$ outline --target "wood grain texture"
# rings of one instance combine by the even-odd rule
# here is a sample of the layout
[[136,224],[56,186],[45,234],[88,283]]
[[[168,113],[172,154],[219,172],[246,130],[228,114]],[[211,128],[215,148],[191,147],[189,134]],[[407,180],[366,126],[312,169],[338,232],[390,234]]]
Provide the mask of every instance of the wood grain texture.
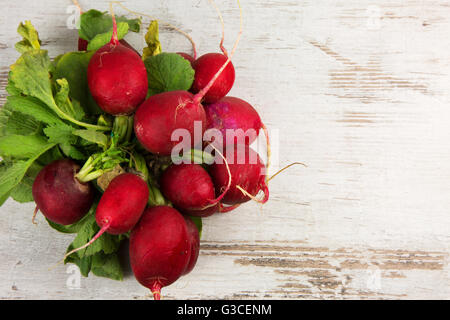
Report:
[[[450,7],[447,1],[418,1],[319,0],[309,1],[242,1],[244,13],[244,34],[233,61],[237,76],[235,85],[230,94],[247,100],[257,108],[268,127],[278,130],[279,140],[274,142],[280,165],[302,160],[309,168],[294,167],[271,182],[271,200],[262,207],[253,203],[246,204],[234,212],[205,219],[201,251],[196,270],[163,291],[166,299],[276,298],[293,299],[450,299],[450,182],[450,96],[449,92],[450,74]],[[31,225],[32,204],[20,205],[10,200],[0,209],[0,299],[146,299],[147,291],[137,283],[129,272],[123,283],[94,277],[82,278],[79,290],[67,288],[67,266],[61,266],[52,271],[46,270],[60,258],[73,236],[59,234],[48,227],[41,215],[38,226]],[[30,19],[39,32],[44,45],[53,56],[76,48],[76,31],[66,27],[68,1],[35,1],[9,2],[3,6],[6,13],[1,16],[0,45],[0,103],[4,102],[7,70],[19,55],[13,50],[18,38],[15,30],[20,21]],[[137,0],[125,3],[134,10],[149,13],[190,33],[197,43],[200,54],[217,50],[220,37],[220,26],[214,10],[206,0],[186,1],[153,1]],[[217,1],[224,15],[226,26],[226,46],[231,47],[238,30],[238,11],[234,1]],[[189,51],[189,43],[180,35],[163,28],[160,36],[165,51]],[[79,1],[84,8],[108,9],[107,1]],[[130,39],[136,46],[143,45],[137,36]]]

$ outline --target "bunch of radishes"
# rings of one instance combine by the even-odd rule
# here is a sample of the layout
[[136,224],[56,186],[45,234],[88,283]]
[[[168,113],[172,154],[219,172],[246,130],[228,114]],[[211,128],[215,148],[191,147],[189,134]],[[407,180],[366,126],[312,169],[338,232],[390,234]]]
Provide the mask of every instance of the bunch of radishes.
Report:
[[[206,217],[218,212],[227,212],[252,199],[263,203],[269,200],[265,165],[257,153],[248,146],[256,140],[261,128],[267,133],[259,115],[250,104],[238,98],[226,96],[232,87],[235,79],[235,72],[231,59],[232,54],[222,53],[209,53],[197,58],[184,53],[178,53],[190,62],[195,72],[194,83],[189,91],[170,91],[152,95],[146,99],[148,88],[147,70],[141,57],[128,43],[118,40],[116,22],[113,14],[113,34],[110,42],[96,51],[90,59],[87,74],[89,89],[98,106],[105,112],[113,116],[134,115],[134,134],[141,146],[157,158],[170,156],[178,142],[172,139],[173,131],[182,129],[194,136],[196,123],[201,125],[201,136],[211,138],[199,143],[190,142],[189,148],[201,150],[206,147],[215,155],[215,161],[209,165],[193,163],[172,163],[161,172],[158,181],[153,181],[153,189],[156,185],[170,205],[148,206],[149,185],[138,172],[121,173],[112,179],[100,199],[95,215],[100,231],[84,245],[67,253],[66,257],[90,245],[106,232],[113,235],[125,234],[131,231],[129,249],[132,269],[137,280],[152,291],[155,299],[159,299],[161,288],[169,285],[194,268],[199,254],[199,231],[189,216]],[[71,159],[56,160],[44,167],[37,176],[33,185],[33,196],[37,207],[48,220],[58,224],[67,225],[75,223],[84,217],[94,202],[95,189],[93,185],[77,178],[81,167]],[[81,50],[86,48],[82,38],[79,43]],[[257,197],[260,192],[265,193],[261,200]],[[235,135],[228,135],[231,130]]]

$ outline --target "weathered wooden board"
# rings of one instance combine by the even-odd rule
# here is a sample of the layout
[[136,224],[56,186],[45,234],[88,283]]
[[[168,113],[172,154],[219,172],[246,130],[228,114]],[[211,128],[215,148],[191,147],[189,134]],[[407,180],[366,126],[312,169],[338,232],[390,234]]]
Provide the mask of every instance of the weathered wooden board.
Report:
[[[302,160],[309,168],[294,167],[271,182],[271,200],[262,207],[253,203],[247,204],[234,212],[205,219],[201,254],[195,271],[164,290],[164,297],[170,299],[264,298],[355,299],[450,299],[450,244],[450,93],[450,6],[447,1],[368,1],[364,0],[260,1],[242,1],[244,13],[244,34],[233,61],[237,72],[237,80],[231,94],[251,102],[260,112],[268,127],[278,130],[279,141],[274,141],[280,165]],[[37,227],[31,224],[32,204],[20,205],[10,200],[0,209],[0,298],[5,299],[144,299],[148,293],[129,274],[123,283],[92,277],[82,278],[78,289],[71,286],[72,269],[63,266],[47,271],[61,256],[72,237],[51,231],[41,216]],[[15,30],[20,21],[30,19],[39,31],[44,44],[53,56],[76,48],[76,31],[67,28],[71,1],[46,0],[42,1],[3,1],[0,36],[0,102],[4,103],[7,68],[18,56],[13,46],[18,39]],[[150,14],[190,32],[202,53],[219,50],[220,26],[215,11],[206,1],[154,1],[136,0],[125,3],[132,9]],[[226,46],[231,47],[238,30],[239,17],[235,1],[216,1],[224,14],[226,26]],[[189,50],[189,43],[180,35],[163,28],[161,36],[166,51]],[[81,1],[81,6],[107,10],[107,1]],[[140,40],[136,37],[130,40],[139,46]]]

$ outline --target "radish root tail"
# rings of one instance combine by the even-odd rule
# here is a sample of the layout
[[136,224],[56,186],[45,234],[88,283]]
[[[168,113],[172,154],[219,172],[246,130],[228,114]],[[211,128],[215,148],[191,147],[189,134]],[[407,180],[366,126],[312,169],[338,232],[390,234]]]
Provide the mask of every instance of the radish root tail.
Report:
[[264,194],[264,198],[263,199],[259,199],[249,193],[244,189],[241,186],[237,185],[236,188],[241,191],[244,195],[248,197],[252,200],[256,202],[261,204],[265,204],[268,201],[269,197],[269,191],[267,186],[265,185],[263,189]]
[[274,178],[279,174],[290,167],[294,165],[301,165],[305,167],[307,167],[307,165],[303,163],[299,162],[296,162],[292,163],[284,167],[278,171],[269,178],[267,179],[267,183],[268,182]]
[[144,16],[149,18],[152,20],[157,20],[162,24],[178,32],[188,39],[192,45],[193,55],[194,61],[197,57],[197,54],[196,45],[194,41],[190,35],[171,24],[155,18],[147,14],[142,13],[134,11],[128,8],[118,1],[111,1],[111,3],[114,3],[120,6],[125,10],[132,14],[136,15],[137,16]]
[[226,57],[228,57],[228,53],[225,47],[223,46],[225,33],[225,27],[223,18],[220,10],[216,4],[214,0],[209,0],[210,4],[214,7],[219,17],[221,23],[222,31],[222,36],[220,44],[220,48],[223,53]]
[[156,283],[152,286],[151,291],[153,295],[154,299],[155,300],[161,300],[161,285],[158,283]]
[[37,222],[35,220],[37,214],[39,210],[38,206],[36,206],[33,213],[32,219],[32,223],[35,225],[37,225]]
[[220,196],[213,200],[210,200],[210,204],[200,209],[201,210],[203,210],[213,206],[219,203],[221,203],[220,202],[228,191],[230,189],[232,180],[231,172],[227,161],[223,154],[212,144],[210,143],[209,145],[215,150],[224,161],[227,170],[228,176],[229,177],[227,185],[224,190],[221,194]]
[[222,213],[226,213],[231,211],[235,209],[241,205],[240,203],[225,207],[222,203],[219,203],[219,212]]
[[81,7],[78,1],[76,0],[72,0],[73,4],[77,7],[81,15],[82,11]]
[[214,76],[205,87],[196,94],[193,99],[194,103],[198,103],[202,100],[205,95],[214,84],[217,79],[221,74],[223,71],[231,61],[231,59],[235,52],[238,44],[242,35],[243,29],[243,24],[242,9],[240,3],[240,1],[238,0],[239,9],[240,13],[240,29],[237,37],[231,52],[227,57],[227,60],[217,72]]
[[113,8],[113,2],[110,2],[110,12],[112,17],[113,25],[113,32],[112,36],[111,43],[116,44],[118,44],[118,42],[117,25]]

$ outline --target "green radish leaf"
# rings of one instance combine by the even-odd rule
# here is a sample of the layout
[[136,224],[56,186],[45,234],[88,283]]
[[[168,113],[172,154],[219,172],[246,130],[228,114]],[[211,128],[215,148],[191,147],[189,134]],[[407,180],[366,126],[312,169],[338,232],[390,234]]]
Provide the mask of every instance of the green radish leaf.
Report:
[[28,160],[20,160],[10,164],[5,163],[1,161],[0,172],[0,206],[4,203],[11,193],[14,188],[20,183],[29,168],[37,158],[43,154],[54,146],[54,144],[47,143],[44,147],[43,145],[40,151]]
[[150,56],[154,56],[161,53],[162,49],[161,44],[159,40],[159,31],[158,22],[159,21],[155,20],[150,22],[150,24],[147,32],[145,36],[145,40],[148,46],[144,48],[142,57],[144,61],[145,60]]
[[82,219],[75,223],[70,225],[61,225],[53,222],[47,219],[46,219],[49,225],[56,230],[63,233],[78,233],[79,231],[86,222],[87,220],[92,219],[92,216],[95,216],[95,212],[98,204],[98,202],[94,202],[94,203],[88,212]]
[[2,182],[0,185],[0,206],[4,203],[10,195],[11,191],[19,184],[26,172],[27,168],[27,161],[18,161],[13,164],[8,164],[3,161],[2,160],[0,168],[0,178]]
[[118,255],[114,253],[106,255],[100,252],[92,256],[92,262],[91,269],[92,273],[96,275],[101,277],[105,277],[119,281],[123,280],[123,274]]
[[45,134],[49,139],[48,140],[49,142],[57,144],[64,143],[73,144],[77,143],[78,138],[71,133],[74,131],[74,128],[68,125],[64,124],[56,124],[58,125],[53,125],[49,126],[43,130]]
[[64,155],[70,158],[77,160],[85,160],[88,158],[87,157],[81,150],[74,146],[68,143],[60,143],[59,146]]
[[[105,233],[101,236],[88,247],[75,253],[74,254],[81,258],[85,256],[90,256],[102,251],[106,254],[110,254],[116,252],[120,243],[120,242],[117,236],[115,236]],[[83,224],[79,227],[78,233],[72,244],[74,248],[78,248],[82,246],[88,242],[97,234],[100,229],[97,224],[95,219],[95,215],[91,214],[85,219]]]
[[87,70],[90,59],[95,52],[69,52],[61,56],[60,56],[56,64],[54,75],[56,79],[60,79],[64,78],[67,79],[70,89],[70,93],[69,94],[72,99],[79,101],[85,113],[91,115],[97,115],[103,112],[98,106],[90,93],[87,80]]
[[149,89],[148,94],[149,96],[163,92],[178,90],[189,90],[194,80],[194,71],[192,68],[190,62],[175,53],[162,53],[157,55],[149,57],[144,61],[147,70]]
[[12,110],[12,108],[6,104],[0,111],[0,137],[19,134],[22,135],[29,135],[38,133],[41,128],[41,124],[32,117]]
[[69,97],[69,90],[70,92],[68,81],[64,78],[62,79],[57,79],[56,82],[59,86],[58,90],[55,95],[54,99],[56,103],[63,112],[68,115],[77,120],[81,120],[85,115],[83,108],[81,108],[80,104],[75,100],[72,101]]
[[[95,51],[99,49],[103,46],[111,41],[112,36],[113,32],[111,28],[111,31],[105,32],[107,33],[98,34],[92,39],[89,42],[87,48],[88,51]],[[117,25],[117,31],[118,39],[122,39],[128,32],[129,28],[128,24],[124,22],[118,22]]]
[[53,98],[52,87],[49,72],[51,64],[47,51],[34,49],[26,52],[11,66],[11,72],[10,77],[13,82],[15,87],[25,94],[37,98],[49,106],[53,106],[55,102]]
[[[68,92],[68,82],[59,78],[57,83],[61,86],[57,93],[57,100],[61,106],[58,105],[53,95],[52,84],[51,79],[54,66],[51,62],[46,51],[34,49],[26,52],[11,66],[11,70],[10,79],[13,81],[15,88],[19,89],[23,94],[37,98],[43,102],[61,118],[69,121],[77,125],[88,128],[93,128],[101,130],[108,130],[108,128],[82,122],[76,119],[81,117],[79,105],[75,104],[68,99],[63,99]],[[64,112],[61,108],[65,110]]]
[[36,164],[41,165],[39,166],[44,166],[56,160],[63,159],[64,157],[57,146],[54,146],[54,147],[50,149],[46,152],[39,156],[33,165]]
[[29,50],[34,49],[40,49],[41,42],[39,38],[38,33],[33,26],[30,21],[25,21],[25,24],[21,22],[17,30],[17,31],[23,38],[23,40],[15,44],[15,47],[18,52],[23,53]]
[[[93,9],[83,13],[80,18],[80,22],[79,37],[85,40],[90,41],[96,37],[97,35],[106,33],[112,31],[113,27],[112,18],[107,12],[101,12]],[[139,32],[141,25],[141,19],[128,19],[123,16],[115,16],[117,24],[122,23],[127,24],[127,31]],[[109,42],[111,38],[109,35],[109,38],[103,45]],[[120,40],[125,34],[121,37],[119,36]]]
[[26,117],[32,117],[37,120],[50,125],[55,124],[60,124],[64,122],[61,119],[41,101],[35,98],[28,96],[22,96],[8,96],[7,101],[4,108],[7,108],[16,111],[20,113]]
[[[75,255],[70,256],[66,259],[65,263],[74,263],[80,268],[80,272],[84,277],[88,277],[89,273],[91,272],[97,276],[109,278],[115,280],[123,280],[123,273],[117,253],[106,255],[101,252],[99,252],[91,256],[84,256],[82,259]],[[70,245],[68,249],[69,250],[75,249]]]
[[32,193],[32,188],[34,180],[39,172],[43,167],[35,162],[34,162],[28,170],[23,178],[19,184],[13,189],[11,193],[11,197],[17,202],[22,203],[30,202],[34,201]]
[[78,130],[73,130],[72,134],[80,137],[90,142],[95,143],[105,148],[107,147],[109,139],[106,135],[98,131],[90,129],[82,129]]
[[11,78],[11,70],[8,74],[8,82],[5,89],[11,96],[20,95],[21,93],[21,91],[17,88],[16,87],[12,79]]
[[0,156],[5,157],[10,157],[18,159],[27,159],[37,154],[44,148],[48,145],[48,141],[43,137],[39,135],[30,135],[26,136],[20,135],[14,134],[16,135],[10,135],[0,138]]
[[[80,271],[80,272],[84,277],[88,277],[89,274],[91,270],[92,260],[93,256],[88,256],[81,258],[75,255],[70,255],[72,256],[67,257],[65,261],[64,262],[65,264],[69,263],[73,263],[79,267]],[[76,249],[71,245],[67,248],[67,252],[72,251],[70,250]]]

